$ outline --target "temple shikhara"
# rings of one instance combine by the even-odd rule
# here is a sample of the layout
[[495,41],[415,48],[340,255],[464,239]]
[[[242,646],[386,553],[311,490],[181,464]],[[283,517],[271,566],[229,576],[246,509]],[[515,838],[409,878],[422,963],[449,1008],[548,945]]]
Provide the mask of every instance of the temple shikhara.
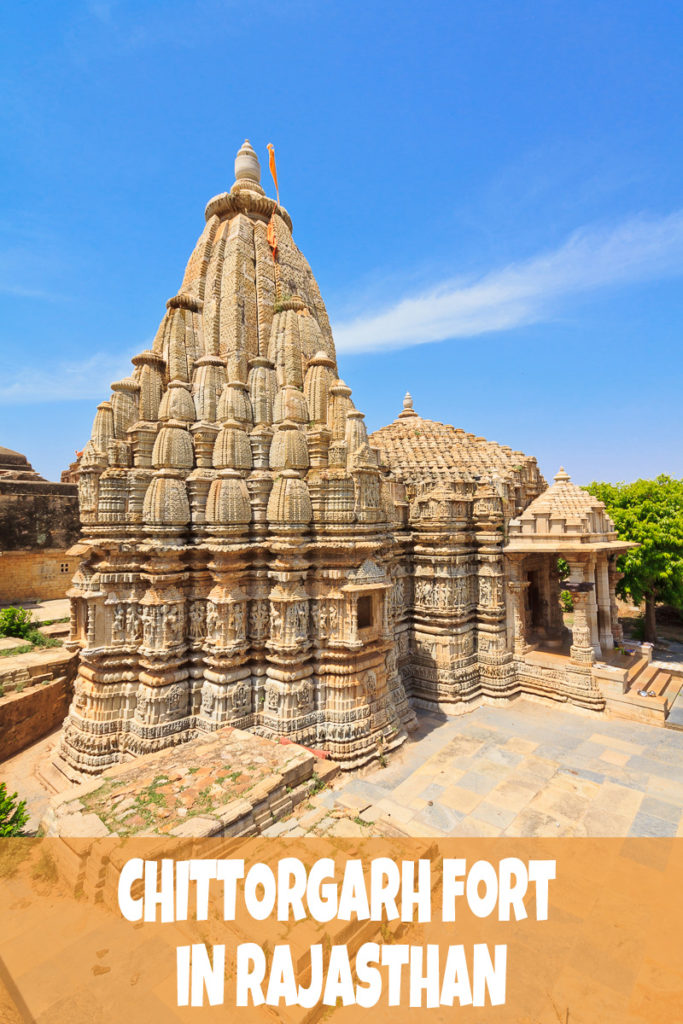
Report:
[[[620,638],[615,597],[616,557],[630,546],[619,541],[602,505],[560,471],[549,488],[532,457],[418,415],[408,394],[395,421],[370,436],[339,371],[327,312],[311,270],[293,240],[290,216],[262,189],[257,156],[247,141],[236,156],[234,186],[208,203],[205,227],[189,260],[179,293],[170,298],[152,348],[134,357],[132,374],[113,384],[111,397],[97,407],[92,435],[80,459],[79,486],[82,534],[75,551],[82,560],[71,587],[71,645],[79,651],[78,681],[59,750],[61,768],[73,777],[99,773],[116,763],[230,726],[323,749],[343,767],[354,768],[403,743],[422,708],[456,714],[477,698],[505,700],[526,693],[600,710],[605,704],[598,665]],[[572,634],[562,624],[560,586],[574,595]],[[560,585],[558,557],[569,563],[570,577]]]

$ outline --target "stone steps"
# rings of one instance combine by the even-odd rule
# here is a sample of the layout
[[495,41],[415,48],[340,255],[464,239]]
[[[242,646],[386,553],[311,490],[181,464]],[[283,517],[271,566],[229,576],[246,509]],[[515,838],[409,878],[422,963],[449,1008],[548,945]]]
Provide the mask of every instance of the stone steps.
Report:
[[[611,694],[607,696],[607,707],[616,716],[662,725],[666,724],[670,708],[678,696],[681,686],[681,678],[658,666],[646,663],[637,666],[635,671],[628,673],[623,694]],[[640,696],[641,689],[654,696]]]

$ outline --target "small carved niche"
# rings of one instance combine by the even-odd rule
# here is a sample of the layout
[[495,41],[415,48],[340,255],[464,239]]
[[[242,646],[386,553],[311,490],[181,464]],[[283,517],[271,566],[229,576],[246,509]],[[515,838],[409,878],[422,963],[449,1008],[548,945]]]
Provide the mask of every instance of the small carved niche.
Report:
[[367,629],[372,627],[374,623],[374,604],[372,594],[363,594],[358,596],[357,601],[357,624],[359,630]]

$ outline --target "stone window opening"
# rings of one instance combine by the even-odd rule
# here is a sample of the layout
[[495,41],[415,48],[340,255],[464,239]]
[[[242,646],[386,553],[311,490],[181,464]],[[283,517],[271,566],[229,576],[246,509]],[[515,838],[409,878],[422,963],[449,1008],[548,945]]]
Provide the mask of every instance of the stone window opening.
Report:
[[368,594],[359,596],[357,600],[357,624],[359,630],[371,628],[373,626],[374,618],[373,600],[372,595]]
[[69,571],[69,564],[67,563],[62,562],[61,564],[60,562],[60,573],[68,573]]

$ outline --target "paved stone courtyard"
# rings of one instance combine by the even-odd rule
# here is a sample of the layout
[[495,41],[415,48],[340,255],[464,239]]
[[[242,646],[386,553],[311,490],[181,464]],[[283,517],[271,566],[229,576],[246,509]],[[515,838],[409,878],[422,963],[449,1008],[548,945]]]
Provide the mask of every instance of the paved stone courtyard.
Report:
[[[264,830],[264,835],[409,836],[683,836],[683,732],[557,707],[524,698],[504,706],[482,706],[460,717],[448,718],[420,713],[418,731],[408,745],[390,756],[385,767],[373,765],[361,773],[340,775],[331,785],[304,800],[295,813]],[[46,809],[52,785],[62,777],[49,764],[59,734],[55,733],[0,766],[0,777],[28,799],[32,828],[36,828]]]
[[361,777],[342,777],[335,789],[319,794],[301,815],[276,825],[269,834],[330,833],[340,835],[371,835],[398,832],[413,836],[683,836],[683,732],[618,720],[521,699],[508,706],[483,706],[462,717],[448,719],[422,714],[416,740],[392,758],[387,768],[371,768]]

